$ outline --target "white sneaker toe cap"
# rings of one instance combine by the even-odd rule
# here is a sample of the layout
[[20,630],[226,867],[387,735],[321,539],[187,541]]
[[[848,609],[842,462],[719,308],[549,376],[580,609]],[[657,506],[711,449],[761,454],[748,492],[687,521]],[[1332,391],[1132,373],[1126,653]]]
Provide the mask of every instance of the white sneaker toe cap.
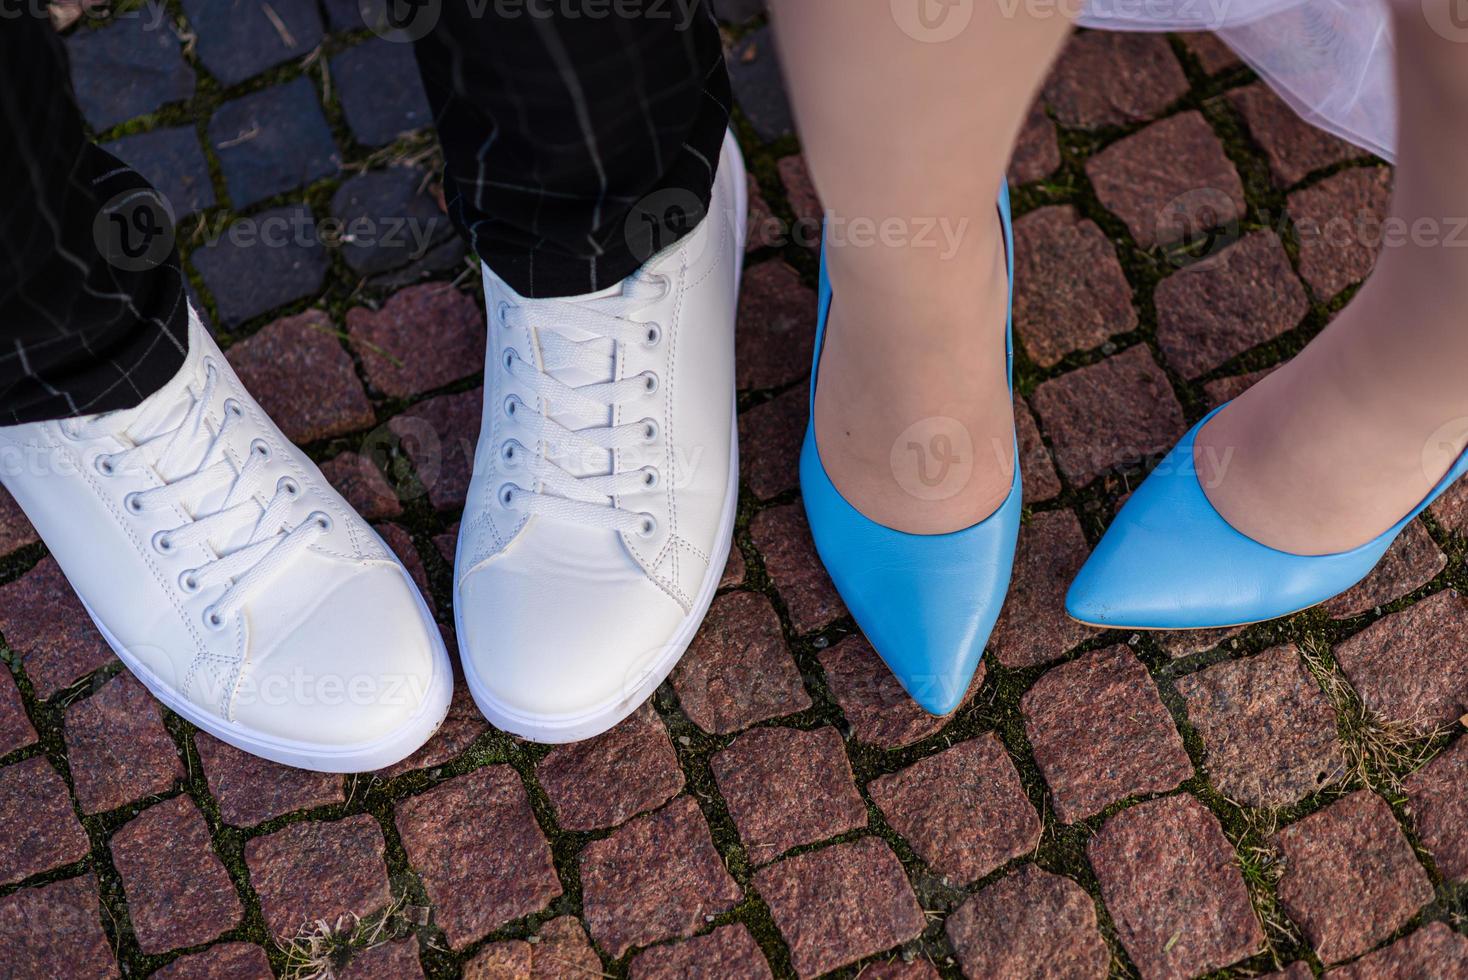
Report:
[[[329,590],[291,625],[251,622],[254,662],[246,668],[232,702],[232,722],[266,736],[325,751],[393,740],[395,735],[414,741],[413,731],[426,725],[424,718],[451,689],[451,669],[436,625],[427,618],[413,585],[400,568],[385,562],[360,566]],[[434,718],[416,739],[420,744],[440,719]],[[401,756],[418,747],[407,745]]]
[[509,562],[491,562],[467,574],[455,594],[461,653],[469,686],[483,712],[494,724],[515,734],[543,741],[564,741],[582,737],[580,721],[599,731],[595,718],[630,713],[645,696],[649,672],[663,668],[676,652],[669,647],[687,618],[681,606],[641,574],[599,575],[596,582],[562,581],[539,572],[533,576]]

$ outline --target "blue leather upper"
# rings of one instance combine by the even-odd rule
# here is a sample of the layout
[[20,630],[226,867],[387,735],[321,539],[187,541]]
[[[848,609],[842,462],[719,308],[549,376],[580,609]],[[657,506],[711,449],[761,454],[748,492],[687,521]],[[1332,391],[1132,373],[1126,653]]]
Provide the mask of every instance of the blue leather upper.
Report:
[[1189,431],[1128,500],[1072,584],[1066,598],[1066,613],[1081,621],[1108,627],[1142,629],[1216,628],[1257,622],[1288,615],[1323,601],[1352,587],[1369,573],[1403,528],[1468,469],[1467,452],[1418,506],[1382,535],[1352,550],[1321,556],[1301,556],[1270,548],[1235,530],[1212,506],[1198,480],[1194,464],[1194,439],[1212,412]]
[[[994,514],[972,527],[942,535],[909,535],[872,522],[848,503],[830,481],[820,459],[814,432],[814,394],[832,292],[822,259],[816,343],[810,391],[811,415],[800,458],[802,497],[817,550],[843,600],[867,638],[914,700],[932,714],[945,715],[959,706],[969,686],[1008,589],[1021,513],[1021,484],[1017,447],[1013,482],[1006,500]],[[1009,263],[1009,285],[1013,293],[1013,251],[1008,192],[1004,186],[998,200]],[[1012,313],[1005,333],[1012,385]]]

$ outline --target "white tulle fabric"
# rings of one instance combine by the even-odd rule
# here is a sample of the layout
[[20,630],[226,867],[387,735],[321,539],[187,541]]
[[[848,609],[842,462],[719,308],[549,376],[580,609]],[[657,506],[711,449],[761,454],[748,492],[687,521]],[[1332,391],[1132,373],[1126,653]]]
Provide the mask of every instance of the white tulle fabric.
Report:
[[1396,112],[1393,48],[1389,18],[1382,0],[1088,0],[1080,24],[1094,28],[1137,31],[1212,31],[1218,34],[1242,59],[1306,120],[1388,159],[1394,159]]

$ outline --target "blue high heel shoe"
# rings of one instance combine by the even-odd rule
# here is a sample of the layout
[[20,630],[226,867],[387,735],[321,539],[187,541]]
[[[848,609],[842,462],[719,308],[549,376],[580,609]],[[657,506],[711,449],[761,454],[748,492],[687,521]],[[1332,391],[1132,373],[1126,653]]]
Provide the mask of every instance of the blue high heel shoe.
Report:
[[[803,500],[817,550],[837,589],[864,634],[914,700],[931,714],[944,715],[956,709],[965,695],[1008,590],[1021,512],[1021,482],[1016,441],[1014,476],[1008,496],[998,510],[980,523],[959,531],[938,535],[906,534],[875,523],[853,508],[832,484],[822,464],[816,442],[814,398],[831,296],[823,255],[820,275],[818,322],[810,390],[810,420],[803,443],[800,467]],[[1013,295],[1013,247],[1007,186],[1001,190],[998,201]],[[1012,314],[1006,327],[1006,347],[1012,387]]]
[[1214,509],[1200,484],[1194,465],[1194,439],[1218,408],[1190,430],[1131,496],[1073,582],[1066,598],[1066,612],[1073,618],[1095,626],[1131,629],[1197,629],[1244,625],[1293,614],[1344,592],[1365,577],[1408,523],[1468,470],[1468,453],[1464,454],[1418,506],[1378,537],[1352,550],[1319,556],[1302,556],[1269,548],[1236,530]]

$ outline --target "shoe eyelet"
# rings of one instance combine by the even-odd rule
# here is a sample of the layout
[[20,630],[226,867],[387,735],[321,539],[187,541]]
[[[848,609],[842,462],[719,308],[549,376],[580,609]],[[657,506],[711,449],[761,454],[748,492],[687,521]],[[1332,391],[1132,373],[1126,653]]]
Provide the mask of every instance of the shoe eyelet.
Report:
[[651,418],[642,419],[643,431],[642,443],[647,444],[651,444],[656,441],[660,430],[657,421]]
[[251,444],[251,452],[258,455],[264,459],[269,459],[272,454],[270,447],[266,444],[264,440],[256,439]]
[[514,484],[507,483],[501,486],[497,493],[497,497],[502,507],[509,508],[513,503],[514,495],[520,488]]
[[329,515],[319,510],[308,515],[307,521],[314,524],[324,532],[329,532],[334,528],[334,523]]
[[62,421],[58,425],[59,430],[68,441],[77,442],[81,441],[81,433],[72,425],[66,421]]
[[519,356],[516,350],[512,348],[507,348],[504,353],[502,359],[502,365],[506,372],[512,371],[514,362]]
[[644,346],[648,348],[653,348],[657,347],[661,340],[662,336],[661,326],[655,323],[650,323],[646,332],[644,342]]
[[509,418],[514,418],[521,400],[518,396],[512,394],[507,396],[504,400],[503,406],[504,414]]
[[644,390],[646,394],[650,395],[654,393],[658,390],[660,382],[658,377],[654,372],[644,372]]
[[660,473],[656,467],[646,467],[644,470],[643,484],[646,489],[651,489],[657,487],[660,482]]
[[288,496],[293,498],[298,496],[301,491],[298,483],[293,479],[289,477],[284,477],[277,483],[277,491],[285,493]]
[[187,594],[193,594],[198,592],[200,587],[196,577],[197,573],[197,569],[190,569],[182,574],[179,579],[179,585],[181,590]]
[[496,315],[499,323],[502,328],[508,328],[509,326],[507,315],[510,305],[507,301],[500,301],[497,306],[497,310]]
[[172,539],[167,532],[160,532],[155,534],[152,540],[152,544],[155,550],[161,554],[167,555],[172,553],[174,547]]
[[124,506],[131,514],[141,514],[143,511],[142,501],[137,493],[129,493],[124,498]]
[[94,462],[94,466],[98,473],[104,476],[114,476],[116,469],[112,456],[106,454],[97,456]]
[[502,446],[500,454],[503,464],[508,467],[515,466],[518,461],[519,452],[525,447],[516,440],[512,439],[506,441]]
[[244,414],[244,410],[241,404],[235,398],[229,398],[224,403],[224,410],[226,414],[234,418],[241,418]]
[[225,624],[225,618],[220,614],[218,610],[212,606],[204,610],[202,618],[205,626],[212,630],[217,631],[222,629]]
[[645,539],[650,538],[657,532],[658,526],[657,522],[653,515],[644,512],[641,516],[641,522],[637,532],[638,537]]

